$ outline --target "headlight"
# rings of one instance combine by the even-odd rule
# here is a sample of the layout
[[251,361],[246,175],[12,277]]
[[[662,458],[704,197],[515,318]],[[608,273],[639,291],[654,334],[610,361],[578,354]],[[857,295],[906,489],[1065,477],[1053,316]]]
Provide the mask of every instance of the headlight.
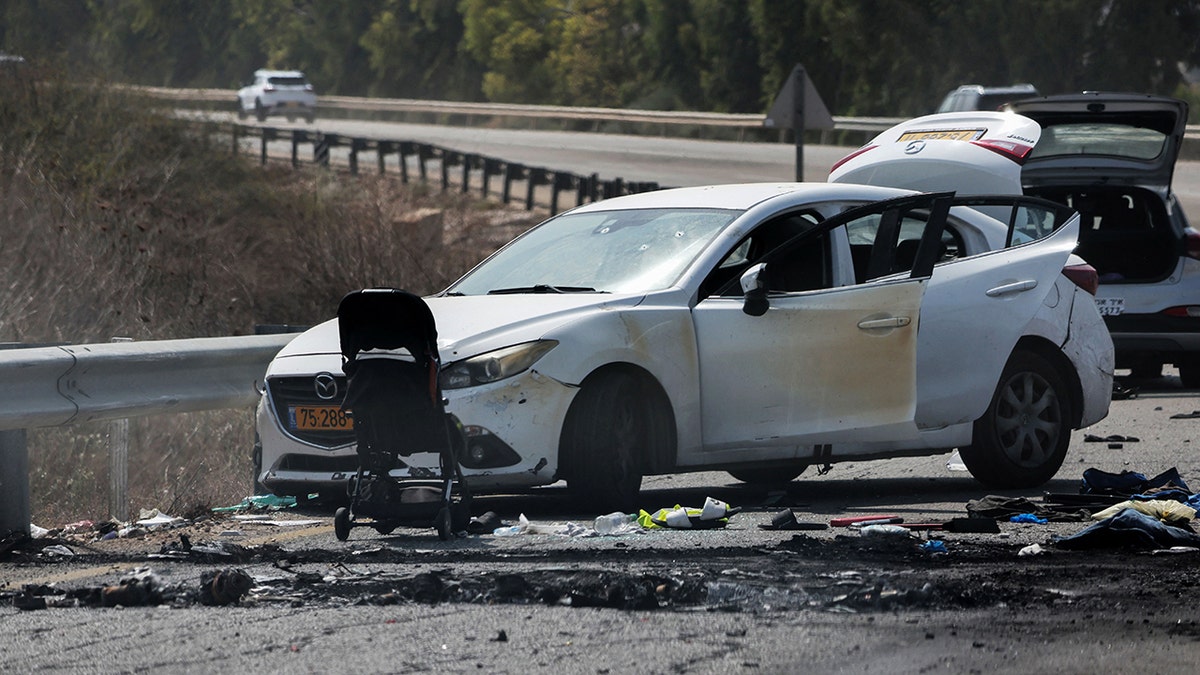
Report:
[[528,369],[545,354],[559,343],[555,340],[542,340],[511,346],[480,355],[452,364],[443,370],[440,376],[441,389],[457,389],[481,385],[512,377]]

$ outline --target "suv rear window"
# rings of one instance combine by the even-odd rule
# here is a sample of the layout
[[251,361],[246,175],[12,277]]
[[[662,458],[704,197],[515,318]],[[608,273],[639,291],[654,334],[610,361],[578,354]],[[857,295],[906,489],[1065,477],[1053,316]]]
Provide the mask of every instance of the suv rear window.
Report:
[[285,86],[304,86],[307,84],[305,78],[301,77],[269,77],[267,81],[271,84]]
[[1122,124],[1088,123],[1070,123],[1047,127],[1030,155],[1030,159],[1066,155],[1103,155],[1145,160],[1153,159],[1162,154],[1168,135],[1153,129],[1134,127]]

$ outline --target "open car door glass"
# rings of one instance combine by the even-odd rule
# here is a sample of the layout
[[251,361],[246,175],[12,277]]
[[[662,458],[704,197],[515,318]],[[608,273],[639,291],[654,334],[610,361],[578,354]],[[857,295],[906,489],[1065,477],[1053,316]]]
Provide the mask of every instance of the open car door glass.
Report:
[[[761,266],[758,279],[769,307],[762,316],[747,315],[743,298],[717,294],[700,301],[693,310],[700,366],[702,430],[706,452],[772,447],[771,457],[799,456],[800,447],[846,440],[896,439],[915,434],[917,328],[925,285],[934,262],[949,208],[948,193],[910,196],[855,208],[821,222],[750,263]],[[869,254],[880,266],[894,264],[901,225],[910,214],[920,214],[924,225],[912,270],[906,275],[864,284],[799,291],[787,290],[787,280],[803,273],[791,267],[809,265],[822,257],[813,253],[831,245],[831,233],[849,223],[872,220],[880,224]]]

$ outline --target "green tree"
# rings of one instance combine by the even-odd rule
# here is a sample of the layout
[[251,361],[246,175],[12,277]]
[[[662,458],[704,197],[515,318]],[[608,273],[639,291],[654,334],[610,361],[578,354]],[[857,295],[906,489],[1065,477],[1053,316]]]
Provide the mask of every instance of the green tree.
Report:
[[547,102],[552,100],[556,85],[548,58],[559,40],[565,14],[558,0],[460,0],[459,7],[464,24],[463,49],[486,69],[482,81],[482,92],[488,100],[510,102]]

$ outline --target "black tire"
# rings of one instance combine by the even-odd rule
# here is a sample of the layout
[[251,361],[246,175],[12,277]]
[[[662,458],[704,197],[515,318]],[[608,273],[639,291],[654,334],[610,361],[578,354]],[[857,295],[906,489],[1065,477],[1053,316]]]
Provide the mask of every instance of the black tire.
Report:
[[267,110],[263,105],[260,99],[255,99],[255,116],[258,121],[262,122],[266,121],[267,117]]
[[987,410],[974,424],[974,436],[972,445],[960,448],[960,456],[972,475],[986,486],[997,488],[1027,488],[1042,485],[1056,474],[1064,460],[1071,439],[1072,401],[1064,377],[1044,358],[1030,351],[1017,351],[1009,358]]
[[1189,355],[1181,358],[1177,364],[1181,382],[1183,387],[1187,389],[1196,389],[1200,388],[1200,356]]
[[665,426],[669,423],[648,386],[629,374],[608,372],[588,380],[571,405],[565,421],[560,452],[569,489],[580,507],[596,513],[618,511],[629,513],[637,511],[643,472],[663,439]]
[[452,518],[451,509],[444,507],[438,511],[435,521],[435,526],[437,530],[440,541],[449,541],[453,535]]
[[242,105],[242,102],[240,98],[238,98],[235,104],[238,120],[246,120],[247,114]]
[[344,541],[348,540],[351,528],[349,508],[341,507],[335,511],[334,520],[334,530],[336,538],[340,541]]
[[741,469],[729,471],[730,475],[737,480],[747,484],[768,486],[777,485],[784,485],[792,481],[800,475],[807,469],[807,465],[799,465],[790,467]]

